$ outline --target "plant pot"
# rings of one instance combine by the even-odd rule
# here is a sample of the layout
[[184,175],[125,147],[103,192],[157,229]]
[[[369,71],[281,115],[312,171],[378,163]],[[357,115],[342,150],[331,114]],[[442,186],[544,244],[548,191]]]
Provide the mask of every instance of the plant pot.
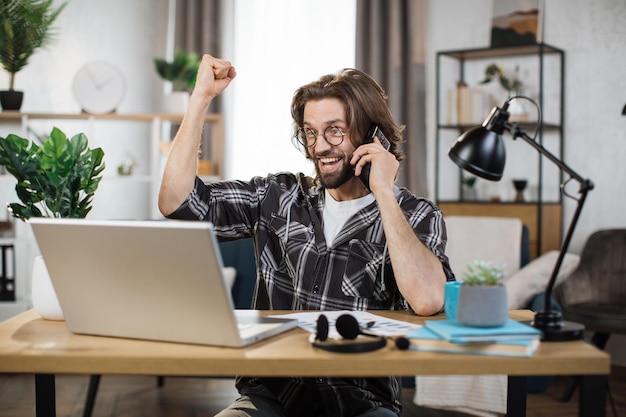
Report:
[[464,325],[478,327],[497,327],[505,324],[508,319],[508,309],[506,288],[504,285],[490,286],[480,286],[460,285],[459,296],[457,311],[457,322]]
[[31,288],[33,307],[42,318],[49,320],[64,320],[64,316],[45,264],[44,260],[42,256],[37,256],[34,261],[33,267]]
[[162,106],[162,110],[166,113],[179,114],[183,114],[186,112],[189,101],[190,94],[185,91],[178,91],[167,94],[163,97]]
[[7,91],[0,91],[0,104],[3,110],[20,110],[22,104],[23,98],[23,91],[5,90]]

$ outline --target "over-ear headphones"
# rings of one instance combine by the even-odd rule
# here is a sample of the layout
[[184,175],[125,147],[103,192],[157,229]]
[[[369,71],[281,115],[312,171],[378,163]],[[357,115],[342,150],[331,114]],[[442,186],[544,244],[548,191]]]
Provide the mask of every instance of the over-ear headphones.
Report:
[[[337,330],[343,338],[342,340],[328,340],[329,328],[329,323],[327,318],[324,314],[320,314],[317,321],[317,327],[315,336],[311,342],[315,347],[329,351],[344,353],[359,353],[373,351],[386,346],[387,342],[386,337],[367,332],[361,329],[356,318],[348,314],[343,314],[338,317],[335,324]],[[358,334],[374,339],[357,338]]]

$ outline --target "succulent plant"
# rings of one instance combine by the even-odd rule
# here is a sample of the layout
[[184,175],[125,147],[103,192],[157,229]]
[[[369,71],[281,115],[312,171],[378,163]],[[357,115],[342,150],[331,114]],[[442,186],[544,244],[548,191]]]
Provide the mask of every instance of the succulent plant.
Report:
[[500,281],[505,276],[504,265],[491,263],[493,262],[477,260],[468,264],[467,268],[464,272],[462,280],[464,285],[477,286],[492,286],[499,285]]

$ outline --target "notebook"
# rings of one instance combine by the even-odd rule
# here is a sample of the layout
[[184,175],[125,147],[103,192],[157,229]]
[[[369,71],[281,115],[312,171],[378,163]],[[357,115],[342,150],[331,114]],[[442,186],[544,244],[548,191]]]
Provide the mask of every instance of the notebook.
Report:
[[68,327],[72,333],[234,347],[242,347],[288,330],[298,325],[298,320],[276,317],[263,317],[255,310],[234,310],[230,290],[224,281],[221,256],[212,225],[208,222],[167,220],[163,221],[103,220],[32,218],[30,223],[55,289]]
[[478,327],[466,326],[457,322],[448,319],[442,320],[425,320],[424,326],[444,339],[454,343],[494,343],[506,340],[519,340],[540,339],[543,333],[536,328],[509,318],[504,325],[495,327]]

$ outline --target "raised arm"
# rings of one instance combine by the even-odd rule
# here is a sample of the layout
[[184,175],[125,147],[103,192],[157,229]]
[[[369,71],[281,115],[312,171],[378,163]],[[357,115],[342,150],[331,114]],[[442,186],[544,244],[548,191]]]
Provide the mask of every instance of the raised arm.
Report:
[[197,76],[196,84],[190,98],[189,104],[179,129],[174,139],[162,178],[158,201],[159,209],[163,215],[168,215],[175,211],[185,200],[193,189],[197,171],[198,152],[205,115],[212,100],[223,91],[236,76],[236,71],[230,62],[218,59],[206,54],[202,59]]

